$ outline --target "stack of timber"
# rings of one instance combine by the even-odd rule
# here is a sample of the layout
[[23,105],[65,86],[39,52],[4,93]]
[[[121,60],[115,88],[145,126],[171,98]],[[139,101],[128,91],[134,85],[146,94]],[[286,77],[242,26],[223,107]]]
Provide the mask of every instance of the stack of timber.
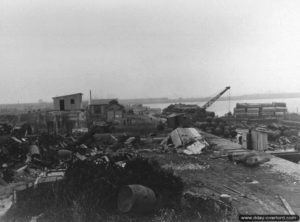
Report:
[[234,114],[236,117],[237,118],[245,118],[247,117],[246,108],[244,107],[240,107],[236,106],[238,107],[234,108]]
[[284,117],[287,112],[286,104],[284,103],[272,102],[274,103],[237,103],[235,108],[234,109],[234,116],[238,119],[243,119],[247,118],[252,119],[280,119],[284,118]]

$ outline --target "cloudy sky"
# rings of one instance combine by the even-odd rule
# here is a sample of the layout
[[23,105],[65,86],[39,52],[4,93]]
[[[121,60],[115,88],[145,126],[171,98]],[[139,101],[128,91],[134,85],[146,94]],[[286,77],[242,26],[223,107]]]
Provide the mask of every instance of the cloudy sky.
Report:
[[300,0],[187,0],[60,0],[0,0],[0,103],[34,102],[40,99],[51,101],[52,96],[82,92],[87,99],[89,88],[97,98],[117,97],[122,98],[163,97],[194,97],[211,96],[228,85],[232,86],[231,95],[237,95],[253,93],[300,92]]

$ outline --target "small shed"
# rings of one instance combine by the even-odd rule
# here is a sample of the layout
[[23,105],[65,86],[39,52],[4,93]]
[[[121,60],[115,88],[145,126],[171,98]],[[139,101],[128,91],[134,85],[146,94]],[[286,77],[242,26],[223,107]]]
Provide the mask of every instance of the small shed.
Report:
[[54,110],[59,111],[71,111],[78,110],[82,109],[82,93],[78,93],[74,94],[66,95],[61,96],[53,97]]
[[251,133],[251,137],[252,145],[253,149],[259,151],[263,151],[268,149],[268,134],[265,132],[257,130],[252,130]]

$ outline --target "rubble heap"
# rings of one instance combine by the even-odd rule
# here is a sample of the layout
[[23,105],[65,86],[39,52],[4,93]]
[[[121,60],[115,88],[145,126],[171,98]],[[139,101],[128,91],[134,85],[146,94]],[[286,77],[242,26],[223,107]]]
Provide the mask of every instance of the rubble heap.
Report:
[[[95,215],[100,215],[104,217],[110,214],[118,214],[117,205],[117,199],[120,188],[126,185],[135,184],[139,184],[149,188],[154,192],[157,199],[156,208],[152,210],[171,208],[174,209],[179,208],[184,186],[182,180],[171,172],[165,170],[154,160],[147,159],[142,157],[124,153],[119,155],[98,155],[88,158],[84,161],[76,160],[69,165],[65,173],[64,179],[51,184],[44,184],[34,189],[28,189],[22,192],[23,194],[19,195],[17,205],[17,212],[7,215],[15,218],[15,216],[30,217],[42,214],[46,217],[50,216],[58,209],[66,209],[62,216],[67,221],[72,221],[75,212],[80,215],[82,221],[95,221]],[[42,204],[37,202],[38,199],[43,199]],[[45,199],[45,195],[50,197]],[[58,221],[63,221],[60,217]],[[29,195],[34,198],[28,198]]]

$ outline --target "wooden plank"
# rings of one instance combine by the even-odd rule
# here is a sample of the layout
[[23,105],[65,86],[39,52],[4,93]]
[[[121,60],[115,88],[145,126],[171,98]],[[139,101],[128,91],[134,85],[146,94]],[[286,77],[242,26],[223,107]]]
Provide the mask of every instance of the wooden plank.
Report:
[[246,196],[244,194],[232,188],[225,185],[222,186],[226,188],[227,188],[227,189],[232,191],[242,196]]
[[283,197],[279,195],[280,200],[281,200],[284,205],[286,209],[289,213],[291,215],[295,215],[295,213],[289,204]]
[[249,199],[255,201],[254,199],[249,197],[248,195],[234,189],[225,185],[222,186],[229,190],[240,195],[241,197]]

